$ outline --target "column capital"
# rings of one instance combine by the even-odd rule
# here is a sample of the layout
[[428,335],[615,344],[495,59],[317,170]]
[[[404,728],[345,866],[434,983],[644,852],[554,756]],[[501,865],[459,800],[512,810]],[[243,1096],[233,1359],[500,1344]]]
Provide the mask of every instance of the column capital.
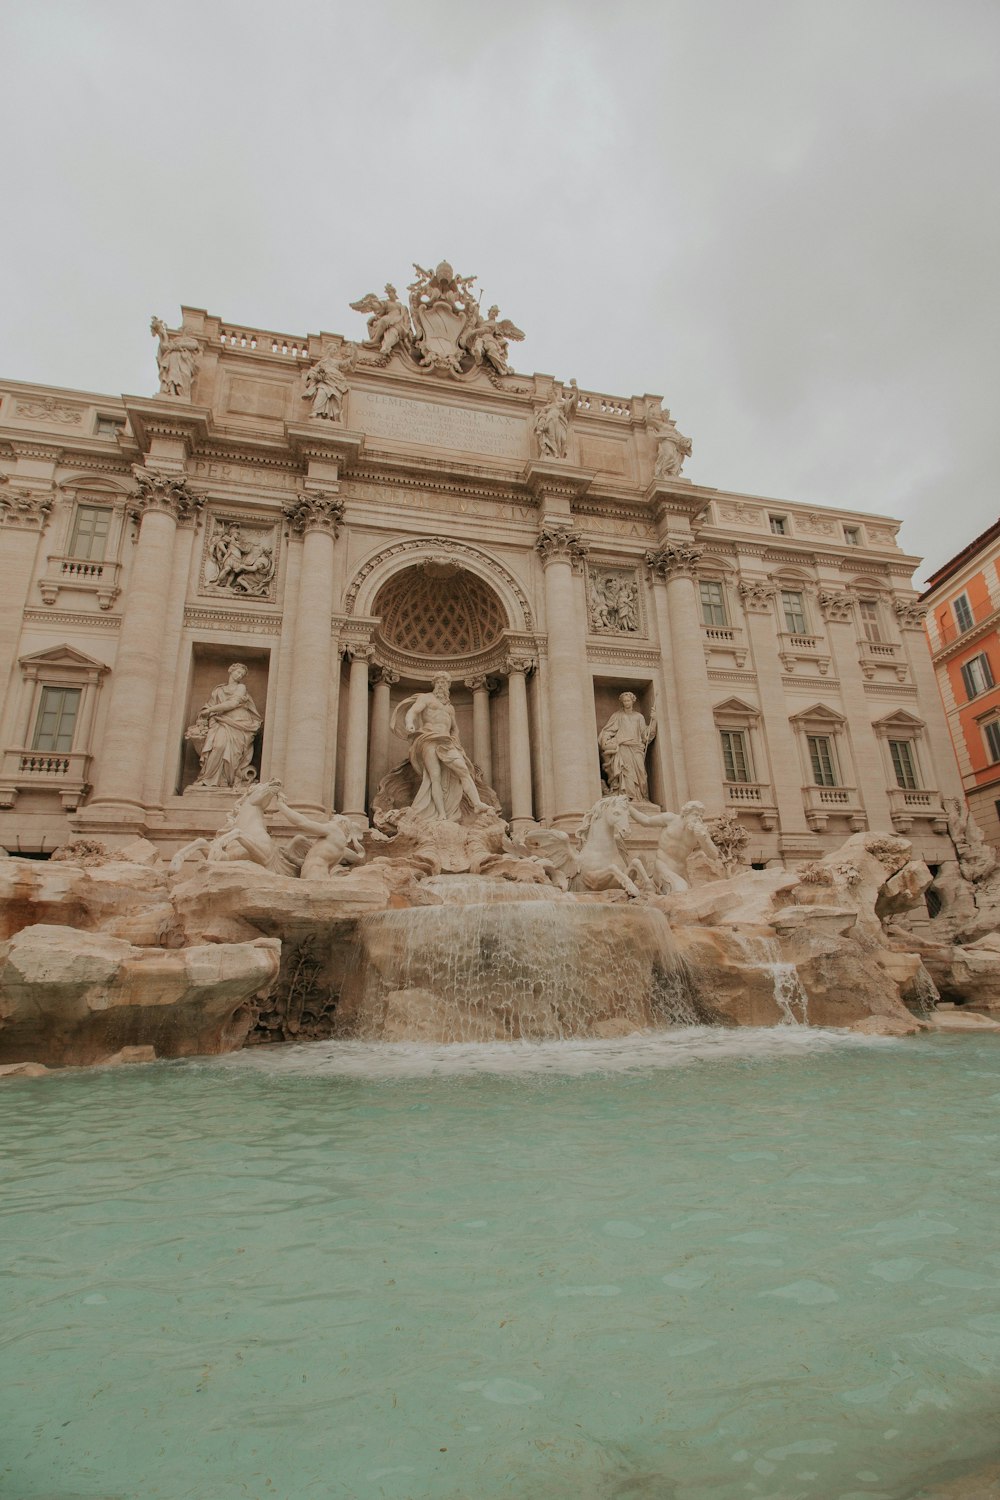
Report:
[[569,525],[545,525],[540,528],[535,544],[535,548],[542,560],[544,568],[554,562],[569,562],[576,571],[580,571],[589,549],[576,529]]
[[497,688],[497,682],[496,678],[482,673],[481,675],[471,676],[464,679],[464,685],[473,692],[484,690],[488,693],[492,693]]
[[[400,673],[385,666],[374,666],[370,673],[370,679],[373,685],[384,684],[391,687],[397,684],[400,680]],[[356,648],[351,647],[349,651]]]
[[819,609],[825,620],[837,623],[847,623],[853,618],[854,596],[847,590],[839,590],[820,588],[816,596]]
[[362,662],[370,664],[374,657],[374,646],[367,642],[357,642],[345,645],[342,649],[344,655],[351,663]]
[[154,511],[170,515],[179,525],[192,521],[204,506],[204,497],[191,491],[187,477],[183,472],[135,465],[132,471],[139,488],[128,504],[128,515],[138,524],[147,512]]
[[537,666],[537,658],[529,654],[511,654],[504,660],[504,671],[509,676],[517,674],[529,675]]
[[767,614],[771,612],[772,602],[777,591],[776,586],[766,579],[741,579],[738,584],[738,590],[745,610],[749,613]]
[[47,523],[53,504],[52,494],[47,491],[39,491],[9,486],[8,476],[0,476],[0,525],[10,528],[42,531]]
[[654,550],[647,551],[644,559],[652,576],[664,579],[674,576],[694,577],[704,549],[686,541],[669,541],[663,543]]
[[282,508],[287,524],[295,534],[301,536],[308,532],[317,530],[326,532],[336,538],[344,515],[345,503],[337,494],[299,491],[294,499],[284,502]]
[[893,601],[893,609],[901,629],[909,629],[923,631],[927,610],[917,598],[909,599],[897,597]]

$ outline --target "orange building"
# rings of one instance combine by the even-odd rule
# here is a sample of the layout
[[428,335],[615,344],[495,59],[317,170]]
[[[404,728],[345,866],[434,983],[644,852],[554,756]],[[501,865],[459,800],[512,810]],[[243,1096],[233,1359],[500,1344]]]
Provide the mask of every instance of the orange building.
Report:
[[938,681],[969,805],[987,840],[1000,849],[1000,519],[933,574],[921,601],[927,606],[926,627]]

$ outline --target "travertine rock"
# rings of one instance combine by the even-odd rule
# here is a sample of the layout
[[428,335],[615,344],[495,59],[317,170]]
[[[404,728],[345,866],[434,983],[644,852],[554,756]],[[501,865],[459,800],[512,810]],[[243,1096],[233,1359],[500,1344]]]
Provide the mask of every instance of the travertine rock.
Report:
[[927,1023],[919,1021],[913,1017],[906,1018],[895,1016],[872,1015],[854,1023],[850,1029],[861,1034],[880,1036],[899,1037],[917,1034],[928,1029]]
[[237,945],[192,946],[181,952],[138,948],[116,937],[46,924],[26,927],[0,945],[0,1060],[21,1061],[42,1060],[61,1065],[91,1064],[127,1047],[155,1046],[157,1056],[170,1057],[229,1051],[242,1044],[254,1018],[252,997],[269,988],[278,975],[280,943],[271,938]]

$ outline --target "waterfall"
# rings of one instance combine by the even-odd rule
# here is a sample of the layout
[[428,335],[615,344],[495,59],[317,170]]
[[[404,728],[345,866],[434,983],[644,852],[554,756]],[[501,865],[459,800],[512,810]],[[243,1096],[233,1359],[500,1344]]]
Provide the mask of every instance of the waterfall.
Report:
[[[794,964],[781,959],[777,938],[749,934],[732,929],[732,934],[750,965],[771,975],[774,1000],[783,1017],[782,1024],[795,1025],[808,1025],[808,998]],[[795,1014],[796,1006],[800,1012],[800,1019]]]

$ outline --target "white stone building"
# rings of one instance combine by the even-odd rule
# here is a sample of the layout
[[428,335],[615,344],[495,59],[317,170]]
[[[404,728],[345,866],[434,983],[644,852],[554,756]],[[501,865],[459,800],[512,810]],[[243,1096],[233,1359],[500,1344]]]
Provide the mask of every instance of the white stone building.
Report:
[[[159,327],[161,394],[111,397],[0,380],[0,843],[10,851],[46,853],[74,834],[113,842],[142,833],[168,850],[221,824],[235,796],[225,785],[199,786],[199,737],[185,735],[236,662],[263,726],[252,742],[252,772],[283,780],[290,805],[366,815],[380,779],[406,752],[390,726],[395,705],[447,669],[463,741],[516,829],[533,820],[571,829],[603,790],[597,736],[626,689],[658,727],[648,751],[649,802],[674,809],[690,798],[736,812],[750,831],[753,861],[810,859],[860,828],[904,830],[931,864],[948,855],[941,797],[962,791],[910,576],[918,560],[901,552],[892,519],[717,491],[679,476],[687,445],[653,396],[611,397],[509,372],[505,347],[518,330],[482,316],[468,285],[443,265],[414,284],[408,310],[394,296],[365,298],[370,341],[276,335],[185,308],[179,335]],[[911,783],[899,784],[900,744]]]

